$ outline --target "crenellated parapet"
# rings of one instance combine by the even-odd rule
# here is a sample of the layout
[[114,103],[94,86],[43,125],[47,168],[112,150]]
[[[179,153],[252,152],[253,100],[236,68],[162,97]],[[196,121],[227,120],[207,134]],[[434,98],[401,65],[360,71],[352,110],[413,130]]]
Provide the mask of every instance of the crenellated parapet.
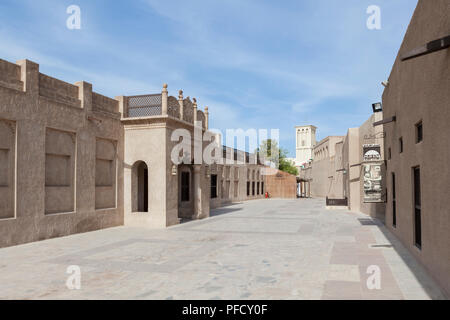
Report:
[[44,102],[50,105],[56,105],[81,109],[85,109],[88,112],[100,112],[104,115],[116,118],[120,118],[119,107],[119,100],[113,99],[92,91],[92,84],[82,81],[72,84],[39,72],[39,65],[29,60],[21,60],[16,63],[13,63],[0,59],[0,87],[9,89],[40,99]]
[[72,84],[39,72],[39,65],[29,60],[21,60],[16,63],[12,63],[0,59],[0,87],[6,88],[41,100],[50,106],[55,105],[83,109],[87,112],[97,112],[115,118],[122,117],[123,119],[132,118],[159,117],[168,117],[194,125],[196,121],[200,121],[203,129],[208,129],[208,111],[206,106],[205,111],[199,110],[196,98],[183,97],[183,90],[179,91],[178,97],[169,96],[168,85],[164,83],[161,93],[131,96],[120,96],[113,99],[92,91],[92,84],[82,81]]

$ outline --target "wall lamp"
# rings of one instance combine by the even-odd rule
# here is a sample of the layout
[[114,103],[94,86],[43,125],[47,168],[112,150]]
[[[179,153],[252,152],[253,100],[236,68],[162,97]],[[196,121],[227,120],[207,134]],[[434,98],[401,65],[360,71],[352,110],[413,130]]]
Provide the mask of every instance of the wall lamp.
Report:
[[382,104],[383,103],[380,102],[372,104],[372,108],[374,113],[379,112],[383,111],[382,110]]

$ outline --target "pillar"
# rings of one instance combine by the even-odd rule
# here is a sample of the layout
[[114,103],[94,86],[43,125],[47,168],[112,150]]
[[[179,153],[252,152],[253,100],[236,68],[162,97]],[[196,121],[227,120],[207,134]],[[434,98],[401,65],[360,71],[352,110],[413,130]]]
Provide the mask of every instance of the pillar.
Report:
[[194,126],[196,126],[197,118],[197,102],[196,98],[193,98],[193,114]]
[[178,103],[179,101],[180,111],[180,119],[183,120],[184,120],[184,108],[183,95],[183,91],[181,90],[179,90]]
[[118,96],[114,98],[116,99],[115,100],[119,101],[119,112],[121,113],[121,117],[124,118],[128,117],[128,101],[127,97],[123,96]]
[[162,94],[162,115],[167,115],[168,113],[168,91],[167,89],[168,85],[166,84],[163,85]]

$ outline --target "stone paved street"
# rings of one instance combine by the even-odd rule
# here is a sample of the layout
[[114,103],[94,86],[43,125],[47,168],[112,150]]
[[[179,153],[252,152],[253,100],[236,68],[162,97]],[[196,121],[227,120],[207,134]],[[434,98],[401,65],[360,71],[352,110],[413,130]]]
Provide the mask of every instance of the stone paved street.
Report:
[[[441,292],[424,270],[381,224],[364,215],[341,210],[326,210],[322,199],[281,200],[271,199],[250,201],[213,210],[211,218],[186,223],[163,230],[120,227],[0,249],[0,299],[443,299]],[[82,273],[80,290],[69,290],[66,286],[66,270],[69,265],[79,265]],[[366,285],[367,269],[371,265],[377,265],[381,271],[381,290],[369,290]]]

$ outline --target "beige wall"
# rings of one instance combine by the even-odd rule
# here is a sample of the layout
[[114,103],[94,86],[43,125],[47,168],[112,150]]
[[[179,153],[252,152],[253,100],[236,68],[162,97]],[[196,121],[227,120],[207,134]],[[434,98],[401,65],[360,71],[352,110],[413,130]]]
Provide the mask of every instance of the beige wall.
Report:
[[89,83],[81,82],[73,85],[40,73],[38,64],[25,60],[15,64],[0,60],[0,232],[0,247],[115,226],[123,224],[123,177],[122,173],[123,153],[123,133],[117,101],[92,92],[92,87]]
[[[235,164],[212,165],[211,169],[211,174],[217,174],[217,198],[211,198],[211,208],[215,208],[235,202],[263,198],[266,190],[264,171],[264,167],[262,165],[252,164]],[[249,195],[247,195],[247,183],[249,183]]]
[[[384,117],[389,118],[395,115],[396,121],[385,125],[385,152],[391,151],[393,157],[387,161],[388,199],[386,213],[386,225],[425,266],[450,296],[450,199],[448,190],[450,183],[450,150],[448,141],[450,136],[450,110],[449,106],[450,96],[450,51],[447,49],[403,62],[397,57],[389,78],[389,85],[385,90],[383,96]],[[450,34],[450,6],[447,0],[424,1],[420,0],[417,7],[399,52],[399,56],[427,43]],[[419,165],[421,170],[422,245],[421,250],[414,245],[414,220],[412,168]],[[392,172],[396,174],[396,193],[397,225],[393,227]],[[423,124],[423,142],[416,143],[415,126],[421,120]],[[404,151],[399,153],[399,137],[403,137]]]
[[322,197],[324,198],[328,195],[340,194],[342,187],[338,186],[342,184],[336,176],[335,158],[336,152],[336,144],[342,142],[343,137],[339,136],[329,136],[319,142],[314,149],[314,159],[311,165],[311,197]]
[[268,193],[270,198],[297,198],[297,177],[288,173],[277,170],[276,174],[266,175],[266,186],[267,184],[266,190]]

